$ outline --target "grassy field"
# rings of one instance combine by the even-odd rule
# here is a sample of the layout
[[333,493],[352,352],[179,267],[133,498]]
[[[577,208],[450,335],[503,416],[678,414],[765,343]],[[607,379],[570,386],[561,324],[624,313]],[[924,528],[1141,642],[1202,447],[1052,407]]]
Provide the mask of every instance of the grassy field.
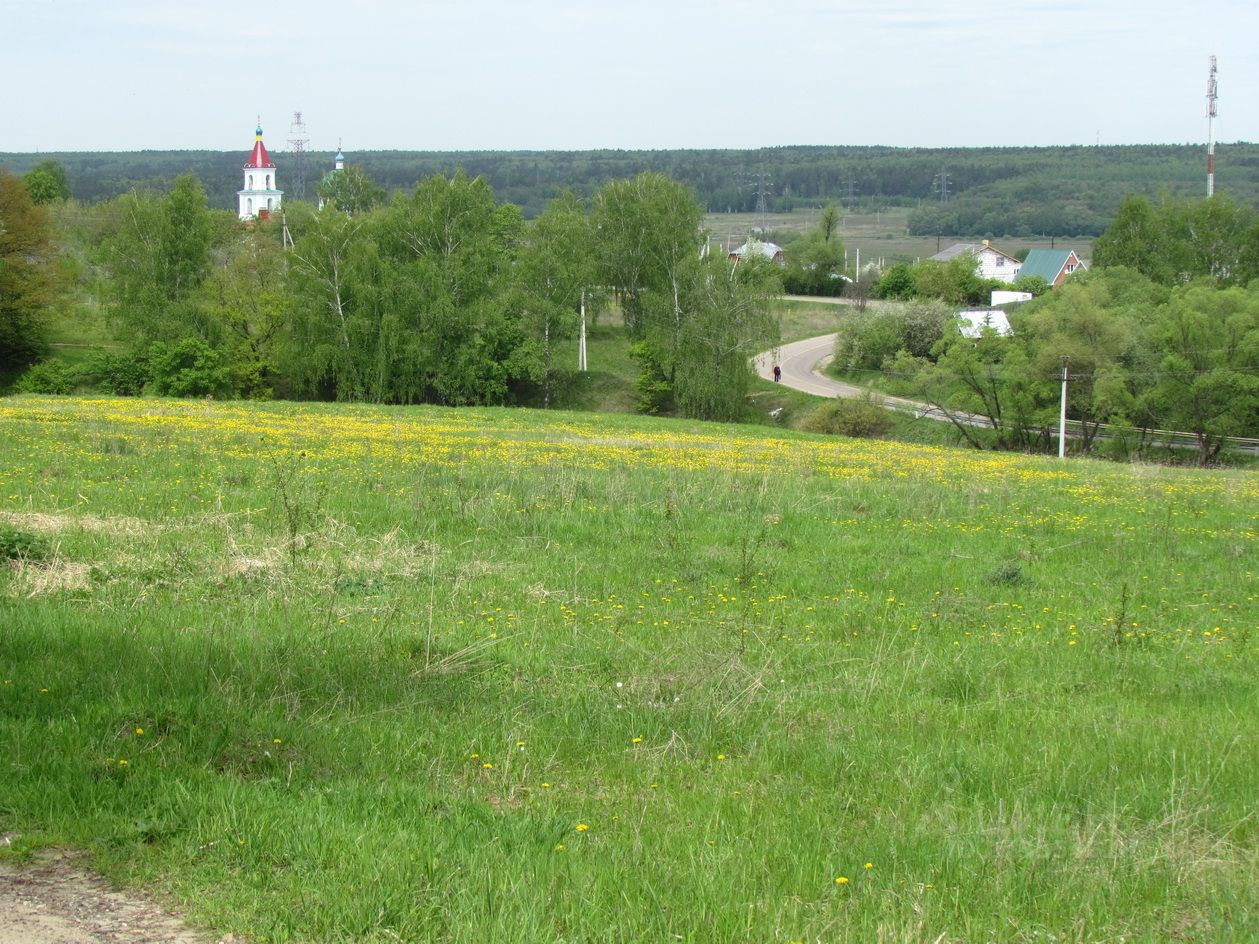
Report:
[[0,666],[0,833],[17,836],[0,854],[19,859],[48,844],[85,849],[104,874],[181,903],[197,923],[259,941],[610,942],[1100,942],[1245,941],[1259,938],[1259,825],[1256,821],[1259,476],[974,453],[623,416],[503,411],[22,397],[0,406]]

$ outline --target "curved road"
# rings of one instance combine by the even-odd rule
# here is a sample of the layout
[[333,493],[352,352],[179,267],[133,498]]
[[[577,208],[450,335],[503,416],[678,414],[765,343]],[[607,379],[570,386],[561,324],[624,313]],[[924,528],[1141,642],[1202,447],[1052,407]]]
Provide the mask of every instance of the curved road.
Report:
[[[852,398],[865,396],[869,391],[861,387],[832,379],[823,372],[832,358],[836,335],[832,333],[787,344],[773,350],[761,353],[753,359],[753,365],[761,377],[773,381],[772,368],[776,361],[782,369],[781,384],[806,393],[829,398],[836,397]],[[964,413],[955,413],[952,419],[936,408],[926,403],[885,395],[880,398],[885,407],[911,413],[916,417],[986,427],[991,425],[987,417]],[[1192,433],[1155,430],[1165,445],[1195,448],[1195,439]],[[1236,450],[1259,456],[1259,439],[1230,437],[1227,442]],[[1103,423],[1100,438],[1111,436],[1110,428]]]
[[[783,345],[779,348],[757,355],[753,362],[759,375],[768,380],[773,380],[772,369],[776,354],[782,371],[781,384],[816,396],[853,398],[865,396],[868,392],[865,388],[835,380],[823,372],[832,357],[837,334],[833,333]],[[883,402],[888,407],[942,420],[947,419],[930,405],[897,397],[883,396]]]

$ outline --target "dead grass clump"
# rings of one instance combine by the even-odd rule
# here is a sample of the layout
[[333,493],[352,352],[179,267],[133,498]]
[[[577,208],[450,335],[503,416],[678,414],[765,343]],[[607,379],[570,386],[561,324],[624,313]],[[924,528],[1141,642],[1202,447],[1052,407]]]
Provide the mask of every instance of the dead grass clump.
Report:
[[235,556],[229,558],[223,569],[223,577],[228,580],[265,575],[273,571],[276,566],[276,562],[261,557]]
[[15,595],[31,598],[69,591],[86,591],[90,589],[90,567],[86,564],[55,559],[47,562],[15,561],[9,564],[15,575],[11,592]]
[[153,530],[153,525],[140,519],[126,516],[105,517],[93,515],[50,514],[35,512],[0,512],[0,522],[5,522],[40,533],[58,533],[62,531],[75,529],[92,532],[134,536]]
[[356,537],[344,546],[345,552],[342,562],[343,568],[353,572],[389,576],[409,577],[428,571],[439,551],[438,545],[428,542],[410,542],[395,528],[379,538],[366,540]]

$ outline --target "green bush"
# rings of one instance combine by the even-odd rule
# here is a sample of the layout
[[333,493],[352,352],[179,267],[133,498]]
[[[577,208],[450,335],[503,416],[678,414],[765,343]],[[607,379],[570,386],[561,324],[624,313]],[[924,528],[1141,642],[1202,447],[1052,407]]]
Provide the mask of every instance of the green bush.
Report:
[[128,354],[101,354],[92,359],[88,368],[88,375],[94,387],[103,392],[118,396],[139,396],[152,376],[148,356],[143,353],[130,353]]
[[172,346],[156,343],[148,351],[152,391],[156,394],[177,397],[228,396],[232,393],[231,370],[223,353],[197,338],[187,338]]
[[655,416],[670,406],[672,402],[673,391],[655,350],[647,342],[639,342],[632,345],[629,350],[629,356],[639,365],[639,373],[635,381],[635,389],[638,397],[636,405],[638,412]]
[[879,310],[869,309],[846,318],[836,342],[835,361],[842,369],[876,371],[884,369],[888,361],[904,350],[914,357],[927,357],[941,337],[952,316],[952,309],[942,302],[933,300],[912,301],[900,308]]
[[43,538],[4,522],[0,522],[0,561],[14,561],[18,560],[37,561],[44,560],[51,556],[51,549]]
[[67,395],[74,392],[83,381],[83,374],[80,368],[58,361],[45,361],[33,366],[23,374],[16,384],[16,389],[21,392],[30,393]]
[[875,285],[872,291],[873,297],[881,299],[907,299],[913,296],[914,286],[912,267],[907,263],[897,263],[886,270]]
[[882,404],[880,400],[868,395],[862,398],[848,399],[839,398],[820,405],[801,421],[800,428],[804,431],[861,438],[877,438],[885,435],[892,429],[893,420],[889,411]]
[[1050,286],[1047,280],[1041,276],[1031,275],[1021,277],[1015,281],[1012,287],[1014,290],[1031,293],[1034,296],[1038,297],[1049,291]]

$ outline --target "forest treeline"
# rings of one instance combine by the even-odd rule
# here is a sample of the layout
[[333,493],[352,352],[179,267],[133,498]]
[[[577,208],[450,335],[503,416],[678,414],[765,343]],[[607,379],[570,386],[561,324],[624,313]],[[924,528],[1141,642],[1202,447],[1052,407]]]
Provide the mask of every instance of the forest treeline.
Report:
[[[762,191],[770,213],[818,207],[835,200],[845,207],[911,206],[910,235],[1081,236],[1101,234],[1125,196],[1130,194],[1198,196],[1205,188],[1205,154],[1201,145],[1135,145],[1022,148],[924,148],[791,146],[745,150],[575,151],[352,151],[351,159],[388,192],[410,192],[419,181],[437,174],[449,177],[461,168],[470,177],[484,177],[501,201],[518,206],[529,220],[563,191],[589,198],[608,182],[654,171],[690,186],[706,212],[752,212]],[[246,149],[229,151],[64,152],[53,154],[0,154],[0,165],[19,175],[51,157],[65,167],[76,199],[95,203],[135,190],[168,191],[179,174],[193,173],[203,182],[211,208],[233,209]],[[1217,188],[1243,204],[1259,205],[1259,143],[1220,144],[1217,156]],[[332,165],[332,152],[306,153],[305,198],[311,198],[320,179]],[[293,155],[277,149],[272,151],[287,198],[301,198]]]

